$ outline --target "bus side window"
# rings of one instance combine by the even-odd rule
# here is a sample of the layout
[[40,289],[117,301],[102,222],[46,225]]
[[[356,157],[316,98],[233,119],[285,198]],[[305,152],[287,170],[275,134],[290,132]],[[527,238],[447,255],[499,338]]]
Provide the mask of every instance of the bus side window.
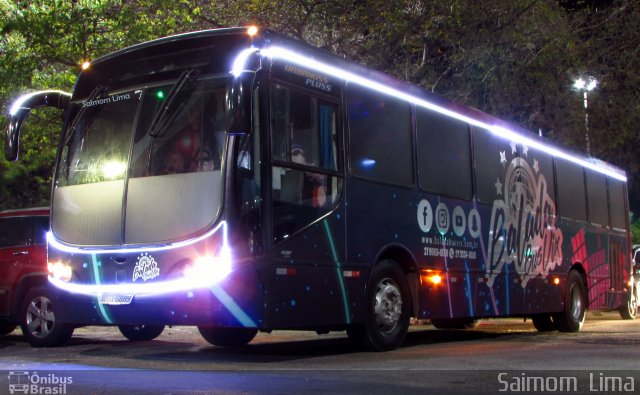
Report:
[[473,126],[474,169],[475,173],[476,196],[479,201],[484,203],[491,204],[497,199],[504,198],[505,194],[504,187],[509,188],[509,181],[504,179],[507,169],[512,161],[519,155],[518,151],[514,151],[510,141],[496,136],[484,129]]
[[602,174],[590,170],[586,170],[588,208],[589,220],[592,223],[602,226],[609,226],[609,216],[607,202],[607,189],[606,176]]
[[411,107],[407,102],[349,83],[347,90],[349,129],[350,167],[353,174],[358,177],[400,186],[410,187],[413,183],[413,173]]
[[583,168],[571,162],[561,159],[555,160],[557,185],[558,205],[558,215],[565,218],[569,218],[580,221],[587,221],[586,192]]
[[468,124],[422,108],[417,108],[417,127],[418,177],[421,188],[426,191],[462,199],[471,199],[472,195],[471,166],[471,153],[469,131]]
[[613,228],[622,229],[627,229],[627,224],[626,226],[628,216],[625,201],[625,185],[623,182],[607,177],[608,185],[608,196],[611,225]]

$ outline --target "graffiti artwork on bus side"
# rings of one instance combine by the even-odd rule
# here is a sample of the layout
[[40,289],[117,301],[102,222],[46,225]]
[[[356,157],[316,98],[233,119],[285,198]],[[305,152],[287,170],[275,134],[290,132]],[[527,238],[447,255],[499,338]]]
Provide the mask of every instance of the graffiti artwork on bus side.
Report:
[[[516,156],[507,163],[505,151],[500,151],[500,162],[506,164],[505,178],[495,181],[497,197],[493,204],[488,241],[486,268],[487,285],[491,286],[498,275],[510,264],[517,272],[523,289],[529,280],[538,276],[546,278],[551,270],[562,264],[562,248],[563,234],[561,229],[556,228],[556,204],[549,194],[547,180],[540,170],[538,161],[531,157],[533,165],[529,164],[526,157]],[[524,153],[529,152],[525,147]]]

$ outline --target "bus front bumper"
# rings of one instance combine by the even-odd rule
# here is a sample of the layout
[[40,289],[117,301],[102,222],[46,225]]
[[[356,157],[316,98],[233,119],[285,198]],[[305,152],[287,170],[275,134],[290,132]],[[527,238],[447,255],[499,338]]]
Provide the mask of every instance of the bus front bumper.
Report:
[[48,279],[52,285],[54,301],[59,307],[56,312],[57,320],[76,325],[182,325],[248,327],[260,327],[262,323],[263,298],[255,271],[234,271],[222,282],[210,286],[191,289],[165,290],[165,292],[136,292],[135,288],[123,289],[96,288],[96,292],[74,292],[73,287],[62,287],[53,278]]

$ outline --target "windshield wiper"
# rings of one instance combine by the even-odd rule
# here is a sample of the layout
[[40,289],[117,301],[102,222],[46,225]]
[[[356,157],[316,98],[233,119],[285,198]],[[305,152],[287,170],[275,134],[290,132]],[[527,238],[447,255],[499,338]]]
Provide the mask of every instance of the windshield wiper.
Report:
[[[98,107],[90,104],[90,102],[98,98],[108,90],[108,87],[99,85],[92,90],[86,100],[81,103],[88,103],[88,105],[84,105],[80,108],[73,121],[69,130],[69,134],[65,137],[64,145],[67,145],[73,136],[74,136],[78,126],[88,108]],[[94,117],[92,116],[86,120],[85,125],[85,130],[89,127]],[[98,112],[94,109],[93,116]]]
[[[163,130],[176,113],[176,112],[170,112],[177,97],[187,88],[192,86],[195,82],[199,74],[198,70],[192,68],[184,71],[180,76],[167,95],[162,105],[154,115],[151,124],[149,128],[148,135],[154,138],[159,136]],[[183,104],[187,100],[182,100]]]

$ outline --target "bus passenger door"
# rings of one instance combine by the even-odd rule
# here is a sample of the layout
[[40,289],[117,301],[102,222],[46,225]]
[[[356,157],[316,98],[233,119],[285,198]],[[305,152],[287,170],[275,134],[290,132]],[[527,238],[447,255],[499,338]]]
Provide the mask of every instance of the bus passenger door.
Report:
[[305,327],[341,324],[345,322],[346,298],[340,267],[345,255],[345,236],[343,207],[340,203],[343,179],[340,172],[341,166],[338,132],[338,103],[331,98],[294,88],[285,84],[273,83],[270,88],[271,103],[270,142],[271,159],[270,176],[271,247],[267,254],[271,266],[267,313],[268,324],[272,327]]

